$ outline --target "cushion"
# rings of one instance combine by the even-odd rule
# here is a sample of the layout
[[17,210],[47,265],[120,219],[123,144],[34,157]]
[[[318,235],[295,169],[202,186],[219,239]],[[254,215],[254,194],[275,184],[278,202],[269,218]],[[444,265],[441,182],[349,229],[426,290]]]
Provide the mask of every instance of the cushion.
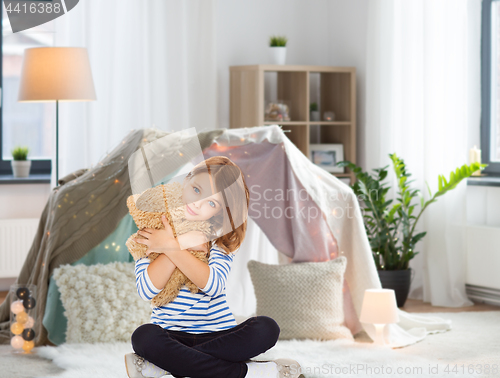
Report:
[[343,338],[354,340],[350,330],[344,325],[343,296],[343,283],[347,260],[346,256],[341,256],[336,259],[324,262],[313,262],[293,263],[281,265],[273,265],[251,260],[247,263],[257,300],[256,316],[264,315],[273,318],[279,325],[281,331],[278,339],[311,339],[326,340]]
[[83,265],[62,265],[54,270],[54,278],[59,289],[64,310],[64,314],[67,318],[66,343],[89,343],[122,341],[129,342],[132,333],[139,326],[150,321],[151,310],[150,303],[140,298],[136,290],[134,269],[136,265],[132,262],[114,262],[109,264]]

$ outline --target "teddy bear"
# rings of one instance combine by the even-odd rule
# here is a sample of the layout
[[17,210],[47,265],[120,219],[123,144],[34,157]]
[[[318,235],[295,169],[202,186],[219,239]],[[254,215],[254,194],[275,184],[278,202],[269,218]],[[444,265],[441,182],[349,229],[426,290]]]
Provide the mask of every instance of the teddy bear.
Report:
[[[132,195],[127,198],[127,206],[132,217],[139,230],[146,228],[163,229],[162,215],[166,216],[175,237],[191,231],[201,231],[207,236],[212,234],[213,230],[210,221],[194,221],[186,220],[184,216],[184,204],[182,200],[182,185],[176,182],[163,184],[150,188],[139,194]],[[151,301],[152,305],[159,307],[168,303],[176,298],[182,286],[185,285],[193,293],[199,292],[199,288],[176,267],[164,288]],[[140,234],[135,233],[129,237],[126,243],[128,249],[135,261],[146,256],[147,245],[135,242],[134,238],[145,239]],[[202,262],[208,263],[208,254],[203,251],[188,251]],[[148,256],[153,262],[160,254],[152,251]]]

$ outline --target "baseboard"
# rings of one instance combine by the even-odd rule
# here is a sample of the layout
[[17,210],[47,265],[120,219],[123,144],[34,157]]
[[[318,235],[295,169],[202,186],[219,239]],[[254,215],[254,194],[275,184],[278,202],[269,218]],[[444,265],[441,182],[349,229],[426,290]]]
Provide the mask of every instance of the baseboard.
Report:
[[8,291],[10,290],[10,286],[15,283],[17,278],[15,277],[13,278],[0,278],[0,291]]
[[476,285],[466,284],[466,293],[469,299],[477,303],[483,303],[496,306],[500,306],[500,290]]

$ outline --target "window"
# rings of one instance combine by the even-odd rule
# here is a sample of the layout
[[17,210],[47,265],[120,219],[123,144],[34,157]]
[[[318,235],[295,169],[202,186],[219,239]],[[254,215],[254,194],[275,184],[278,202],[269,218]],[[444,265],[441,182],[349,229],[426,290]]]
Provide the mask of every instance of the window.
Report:
[[482,162],[490,165],[483,171],[493,175],[500,175],[500,0],[483,0],[482,19],[481,68],[481,90],[482,94],[481,137]]
[[49,22],[22,32],[12,33],[5,7],[2,7],[2,38],[0,38],[0,48],[2,55],[0,66],[2,74],[0,78],[1,93],[0,140],[0,175],[7,175],[12,174],[10,162],[12,158],[11,152],[14,147],[20,145],[29,147],[29,159],[32,160],[31,174],[50,174],[51,166],[51,158],[54,154],[55,144],[55,103],[50,102],[30,103],[21,103],[17,102],[23,56],[25,48],[54,46],[54,21]]

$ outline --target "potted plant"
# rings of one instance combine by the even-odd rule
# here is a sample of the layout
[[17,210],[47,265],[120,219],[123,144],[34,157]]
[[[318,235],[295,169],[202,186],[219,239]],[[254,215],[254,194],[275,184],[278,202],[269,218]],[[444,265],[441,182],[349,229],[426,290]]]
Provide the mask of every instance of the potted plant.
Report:
[[18,146],[11,151],[13,158],[11,162],[14,177],[28,177],[30,171],[31,165],[31,161],[26,159],[29,151],[28,147],[24,147]]
[[[374,174],[363,173],[362,168],[348,161],[339,162],[338,165],[350,168],[355,175],[357,180],[351,187],[362,203],[364,222],[372,252],[381,282],[383,288],[389,288],[395,291],[398,308],[402,307],[407,299],[411,282],[411,269],[408,262],[419,253],[415,251],[416,245],[425,236],[426,232],[416,233],[416,226],[422,214],[429,205],[436,202],[438,198],[454,188],[464,179],[471,176],[473,172],[485,168],[485,164],[473,163],[469,165],[464,165],[451,172],[448,180],[442,175],[438,175],[438,189],[433,195],[428,185],[429,200],[425,200],[419,190],[410,187],[409,176],[404,161],[395,154],[389,154],[398,184],[396,203],[393,204],[393,199],[386,199],[386,195],[390,188],[384,181],[388,174],[387,167],[374,169]],[[418,213],[416,199],[420,200]]]
[[284,36],[271,36],[269,42],[269,49],[272,63],[275,64],[284,65],[286,60],[286,46],[288,39]]
[[318,109],[318,106],[316,102],[314,102],[310,104],[310,117],[311,121],[320,121],[320,113]]

